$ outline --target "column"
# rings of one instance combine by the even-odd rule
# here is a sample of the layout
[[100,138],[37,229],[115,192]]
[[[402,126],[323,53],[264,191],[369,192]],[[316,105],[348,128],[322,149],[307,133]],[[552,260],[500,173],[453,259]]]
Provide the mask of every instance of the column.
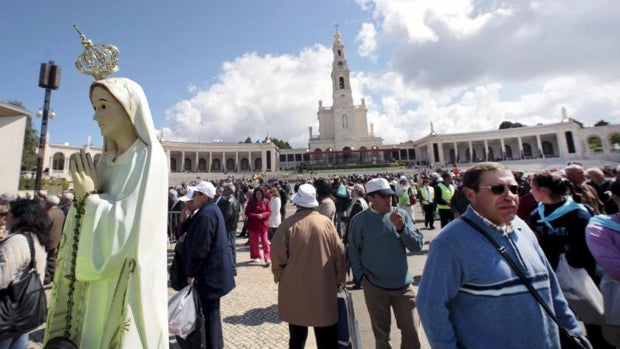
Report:
[[538,150],[538,152],[543,159],[544,157],[540,135],[538,134],[537,133],[536,138]]
[[199,168],[198,167],[198,162],[199,156],[198,151],[196,151],[195,156],[194,166],[192,167],[194,167],[194,171],[192,172],[198,172]]
[[468,141],[469,152],[470,156],[470,162],[474,162],[475,161],[474,157],[474,153],[472,145],[472,142],[470,141]]
[[208,153],[207,166],[206,172],[211,172],[212,168],[212,153],[210,150]]
[[500,148],[501,156],[502,160],[506,160],[505,147],[504,138],[500,138]]
[[518,159],[523,159],[523,145],[521,136],[518,136],[517,140],[518,140]]
[[267,165],[266,156],[266,152],[267,151],[263,150],[261,152],[261,171],[262,173],[266,173],[266,163]]
[[489,161],[488,142],[486,138],[484,141],[484,147],[485,161]]
[[185,170],[184,162],[185,158],[185,152],[183,151],[181,151],[181,159],[180,164],[181,172],[184,172]]
[[455,164],[459,162],[458,159],[459,159],[458,156],[458,146],[457,142],[453,142],[454,152],[454,160]]
[[239,155],[238,151],[235,151],[235,172],[239,172]]

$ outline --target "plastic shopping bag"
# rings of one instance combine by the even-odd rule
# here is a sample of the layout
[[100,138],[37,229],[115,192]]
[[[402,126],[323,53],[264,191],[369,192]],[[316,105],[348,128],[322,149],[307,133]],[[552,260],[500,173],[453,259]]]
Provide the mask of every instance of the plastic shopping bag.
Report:
[[339,317],[337,327],[338,325],[338,349],[361,349],[361,337],[360,335],[358,321],[355,316],[352,300],[352,296],[347,289],[343,288],[338,294],[338,307]]
[[584,268],[575,268],[569,265],[566,259],[565,254],[561,254],[559,263],[556,272],[556,276],[565,297],[569,305],[579,320],[587,324],[603,324],[604,320],[603,316],[604,312],[603,297],[597,286]]
[[169,330],[170,334],[185,338],[194,331],[196,323],[196,307],[193,294],[195,291],[192,286],[188,285],[171,298],[168,304],[168,314]]

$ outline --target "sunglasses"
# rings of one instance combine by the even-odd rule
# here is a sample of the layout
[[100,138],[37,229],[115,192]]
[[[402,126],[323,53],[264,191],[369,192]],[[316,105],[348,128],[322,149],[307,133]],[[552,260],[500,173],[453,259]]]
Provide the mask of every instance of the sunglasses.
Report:
[[487,186],[480,186],[479,189],[490,189],[493,194],[496,195],[503,195],[506,191],[507,188],[509,192],[513,194],[517,194],[518,192],[519,186],[515,184],[511,185],[497,184],[493,184],[495,185]]

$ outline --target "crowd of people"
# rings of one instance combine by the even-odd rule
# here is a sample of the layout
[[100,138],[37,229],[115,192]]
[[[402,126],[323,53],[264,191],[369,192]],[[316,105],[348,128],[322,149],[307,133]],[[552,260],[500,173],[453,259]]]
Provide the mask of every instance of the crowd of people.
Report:
[[[390,348],[390,320],[392,311],[401,334],[401,348],[416,348],[421,346],[413,316],[416,306],[431,347],[531,347],[560,348],[559,327],[547,316],[490,243],[479,233],[480,229],[491,235],[518,263],[561,325],[588,338],[594,348],[620,347],[620,322],[609,313],[605,322],[580,324],[579,308],[571,308],[554,274],[562,257],[574,268],[583,268],[596,284],[620,284],[620,219],[617,212],[620,201],[620,169],[585,168],[574,162],[563,168],[524,174],[495,163],[481,163],[462,172],[455,169],[410,175],[399,173],[320,177],[288,181],[254,178],[192,183],[168,188],[169,221],[168,238],[177,241],[177,255],[188,284],[196,287],[201,300],[209,349],[224,347],[219,300],[234,288],[237,271],[236,247],[238,238],[247,237],[251,263],[270,269],[278,286],[278,308],[280,319],[289,324],[290,348],[304,348],[309,326],[314,328],[318,348],[332,348],[337,340],[337,289],[347,286],[363,290],[377,348]],[[53,282],[62,233],[75,193],[67,191],[61,195],[5,196],[0,197],[0,290],[21,277],[30,262],[29,245],[23,234],[32,235],[39,275],[46,286]],[[442,231],[432,240],[417,296],[412,286],[412,278],[407,265],[407,252],[418,253],[425,243],[420,229],[435,229],[437,219]],[[0,342],[0,348],[22,348],[28,340],[28,334]],[[287,218],[286,206],[295,206],[296,213]],[[423,214],[416,227],[415,204]]]

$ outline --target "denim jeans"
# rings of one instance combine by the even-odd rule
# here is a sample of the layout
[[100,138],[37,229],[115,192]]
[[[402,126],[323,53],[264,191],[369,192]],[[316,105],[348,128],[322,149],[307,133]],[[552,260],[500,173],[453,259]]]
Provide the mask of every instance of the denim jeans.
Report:
[[29,335],[30,334],[26,333],[10,339],[1,340],[0,343],[0,349],[28,349]]

